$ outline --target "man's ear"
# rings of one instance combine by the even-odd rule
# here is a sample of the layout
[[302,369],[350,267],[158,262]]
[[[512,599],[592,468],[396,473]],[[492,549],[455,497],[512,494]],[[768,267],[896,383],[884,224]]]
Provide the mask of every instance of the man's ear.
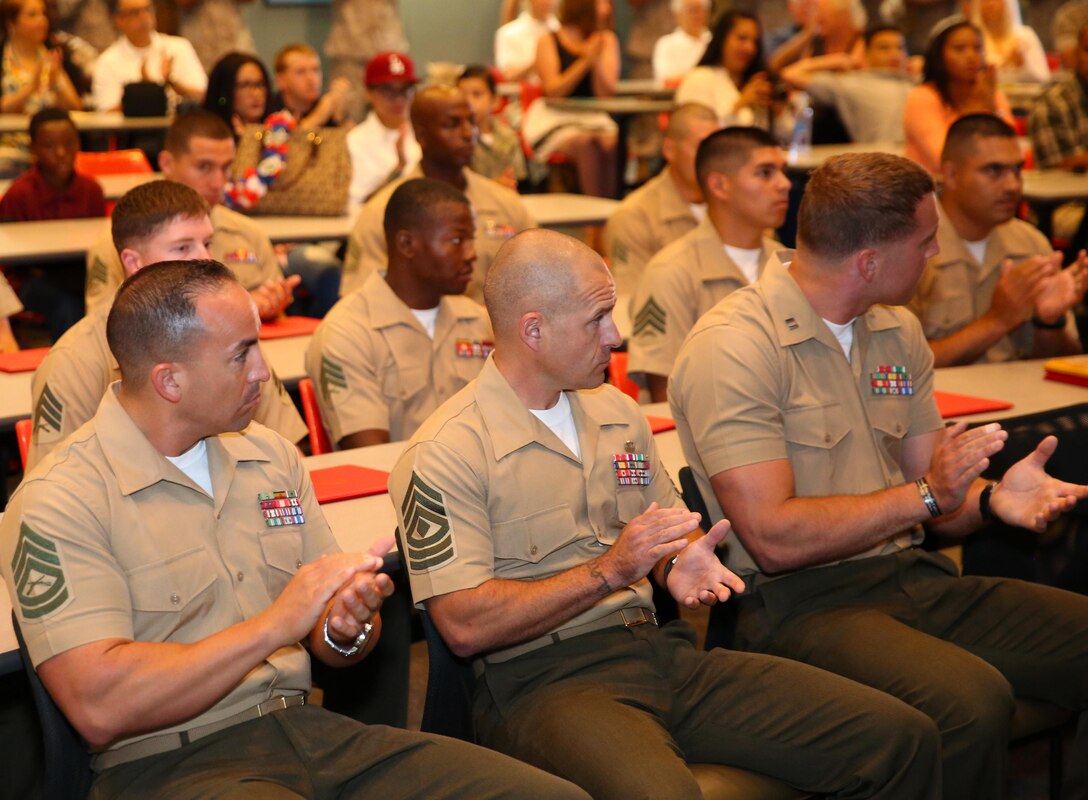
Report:
[[855,269],[858,274],[865,282],[870,283],[875,279],[880,256],[878,252],[871,248],[867,248],[860,251],[855,255],[854,262]]
[[542,342],[542,318],[539,312],[526,312],[519,321],[518,326],[519,337],[526,346],[535,351],[539,350]]
[[415,233],[407,229],[400,229],[395,232],[393,244],[399,254],[404,257],[410,259],[416,255],[417,249],[417,242]]
[[165,149],[159,152],[157,160],[160,172],[167,173],[169,174],[172,170],[175,163],[175,160],[172,153]]
[[728,176],[724,173],[716,171],[711,171],[707,176],[704,194],[711,196],[720,201],[729,201],[732,189],[732,184]]
[[172,363],[161,363],[153,366],[150,371],[149,380],[158,395],[169,402],[178,403],[182,398],[182,389],[184,382],[184,376],[180,374],[176,364]]
[[144,265],[142,256],[136,250],[129,248],[124,248],[120,253],[120,259],[122,263],[126,277],[131,276],[141,269]]

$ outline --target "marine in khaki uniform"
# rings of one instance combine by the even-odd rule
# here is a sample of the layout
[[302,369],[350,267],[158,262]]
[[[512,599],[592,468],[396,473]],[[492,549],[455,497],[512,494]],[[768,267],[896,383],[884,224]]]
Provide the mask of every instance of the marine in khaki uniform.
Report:
[[1079,302],[1088,283],[1088,257],[1083,253],[1067,270],[1061,270],[1061,255],[1054,252],[1043,233],[1015,217],[1021,198],[1023,157],[1013,128],[999,118],[985,113],[961,117],[949,130],[942,156],[943,189],[940,202],[939,253],[929,260],[909,307],[921,321],[938,367],[1080,353],[1081,346],[1071,309]]
[[[106,341],[107,310],[94,310],[61,337],[35,372],[31,385],[33,421],[28,467],[32,465],[93,416],[107,387],[119,377],[118,367]],[[128,275],[152,263],[165,260],[186,260],[207,257],[207,243],[213,232],[204,201],[189,188],[175,182],[163,181],[134,188],[119,201],[114,211],[115,252],[120,252]],[[294,443],[306,436],[306,426],[280,380],[273,376],[261,385],[259,405],[254,413],[256,419]]]
[[773,257],[757,283],[733,293],[695,324],[670,377],[669,396],[684,452],[714,518],[729,517],[734,533],[727,545],[727,562],[750,586],[738,600],[736,646],[798,659],[886,692],[925,714],[940,733],[943,763],[939,797],[998,797],[1004,792],[1008,737],[1015,696],[1038,699],[1079,711],[1088,707],[1088,598],[1033,584],[995,578],[961,577],[947,557],[916,548],[925,530],[952,536],[968,534],[990,516],[1037,531],[1088,494],[1088,487],[1058,482],[1043,471],[1058,442],[1050,436],[994,485],[978,478],[1007,437],[996,423],[968,430],[965,422],[944,428],[933,399],[933,359],[917,320],[904,308],[928,258],[936,254],[937,207],[931,177],[912,161],[870,152],[831,159],[812,174],[799,212],[798,249],[788,269]]
[[[210,256],[229,267],[255,299],[262,320],[271,321],[280,316],[292,299],[292,291],[301,279],[297,276],[285,277],[268,235],[252,220],[222,205],[223,192],[229,178],[235,151],[233,133],[221,118],[200,108],[177,115],[167,132],[163,151],[159,155],[159,166],[165,178],[184,184],[200,194],[209,207],[214,236],[208,250]],[[86,265],[87,280],[85,298],[88,313],[95,309],[108,309],[117,288],[124,279],[125,272],[108,228],[88,251]]]
[[671,113],[661,151],[667,165],[663,171],[624,199],[609,219],[605,229],[605,240],[609,262],[616,284],[621,303],[634,295],[644,269],[652,257],[667,245],[694,229],[704,213],[703,196],[695,173],[695,157],[700,141],[719,127],[716,117],[711,109],[698,103],[686,103]]
[[250,419],[267,368],[256,345],[259,325],[255,305],[227,269],[213,261],[154,264],[123,283],[109,317],[109,345],[121,364],[122,380],[107,391],[95,417],[21,483],[0,524],[0,567],[32,659],[47,690],[93,751],[94,798],[182,796],[196,798],[265,794],[264,780],[293,796],[374,797],[407,783],[428,796],[465,797],[492,791],[499,797],[586,797],[537,771],[471,745],[390,728],[368,727],[305,702],[310,688],[310,655],[331,666],[350,666],[368,654],[381,633],[379,609],[394,587],[380,571],[388,537],[376,543],[371,553],[341,553],[314,497],[309,477],[293,445]]
[[447,183],[419,178],[399,185],[385,210],[385,229],[390,257],[387,274],[372,273],[361,288],[339,301],[315,332],[307,354],[307,372],[315,384],[322,416],[334,442],[344,449],[406,438],[444,401],[476,377],[493,345],[487,314],[479,304],[461,295],[471,278],[475,252],[472,210],[466,197]]
[[[722,650],[707,653],[693,649],[694,633],[683,621],[657,628],[648,574],[688,608],[724,601],[741,586],[713,552],[729,525],[722,521],[704,536],[682,504],[658,458],[647,421],[629,399],[603,382],[611,351],[621,340],[611,318],[616,289],[602,260],[584,245],[553,231],[521,233],[503,248],[488,275],[484,293],[496,336],[496,349],[476,380],[440,407],[413,437],[391,475],[390,492],[398,511],[412,591],[455,654],[473,659],[479,683],[476,730],[481,743],[569,778],[597,798],[703,796],[684,760],[746,767],[831,796],[840,790],[871,797],[935,797],[936,740],[919,714],[866,688],[786,660]],[[840,745],[854,753],[830,757]]]
[[[468,167],[473,157],[477,134],[471,110],[462,93],[454,87],[433,85],[418,91],[412,106],[411,115],[414,132],[422,151],[422,161],[405,179],[424,177],[445,181],[465,193],[472,205],[476,220],[476,244],[477,258],[474,275],[466,294],[476,300],[482,300],[483,279],[500,246],[513,235],[536,224],[516,193],[471,171]],[[371,272],[384,270],[387,262],[386,244],[383,229],[384,209],[399,182],[384,187],[361,208],[349,237],[340,294],[344,296],[362,285]]]
[[634,317],[629,346],[628,372],[648,386],[653,403],[667,400],[667,378],[680,347],[695,321],[731,292],[754,281],[770,255],[784,246],[764,235],[766,230],[781,227],[787,210],[790,182],[784,173],[785,156],[770,135],[758,128],[732,127],[709,135],[699,146],[695,169],[707,204],[707,218],[695,229],[654,256],[642,277],[633,303]]

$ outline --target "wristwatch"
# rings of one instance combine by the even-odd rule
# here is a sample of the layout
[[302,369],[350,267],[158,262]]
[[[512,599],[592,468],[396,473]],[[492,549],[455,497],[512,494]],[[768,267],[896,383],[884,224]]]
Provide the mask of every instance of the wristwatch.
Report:
[[374,627],[371,622],[365,623],[362,630],[352,643],[350,647],[345,647],[336,643],[331,639],[329,631],[329,615],[327,615],[324,621],[323,629],[324,641],[332,650],[345,657],[350,657],[356,655],[365,645]]

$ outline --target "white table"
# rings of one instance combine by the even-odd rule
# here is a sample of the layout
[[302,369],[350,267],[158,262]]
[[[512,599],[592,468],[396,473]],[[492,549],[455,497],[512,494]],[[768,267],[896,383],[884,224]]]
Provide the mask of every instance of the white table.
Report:
[[[172,117],[126,117],[120,112],[106,112],[77,111],[69,113],[79,131],[118,132],[156,130],[165,130],[172,123]],[[0,133],[28,132],[30,117],[22,114],[0,114]]]
[[796,172],[809,172],[816,169],[831,157],[846,154],[870,152],[876,152],[903,156],[905,149],[904,145],[890,142],[876,142],[874,143],[850,143],[814,145],[807,150],[790,154],[787,161],[787,169]]

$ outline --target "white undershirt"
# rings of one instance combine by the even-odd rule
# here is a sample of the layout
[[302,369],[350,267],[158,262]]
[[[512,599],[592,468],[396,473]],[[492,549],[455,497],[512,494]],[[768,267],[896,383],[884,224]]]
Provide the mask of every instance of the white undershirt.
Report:
[[581,458],[580,447],[575,423],[570,403],[566,393],[561,393],[558,402],[551,408],[542,410],[530,409],[531,413],[535,416],[553,432],[570,450],[577,458]]
[[198,443],[177,457],[167,457],[167,459],[205,491],[210,496],[214,496],[213,492],[207,455],[206,441],[202,438]]
[[689,207],[696,222],[700,223],[704,221],[707,215],[707,206],[703,203],[690,203]]
[[848,361],[850,361],[850,353],[853,341],[853,319],[843,324],[834,323],[826,319],[823,320],[838,341]]
[[981,265],[984,259],[989,237],[976,241],[969,241],[963,240],[964,245],[977,263]]
[[437,306],[431,309],[410,309],[412,313],[424,328],[430,337],[434,340],[436,324],[436,319],[440,308]]
[[749,284],[753,283],[757,280],[762,257],[762,248],[746,249],[738,248],[728,245],[723,245],[726,254],[736,265],[745,276]]

